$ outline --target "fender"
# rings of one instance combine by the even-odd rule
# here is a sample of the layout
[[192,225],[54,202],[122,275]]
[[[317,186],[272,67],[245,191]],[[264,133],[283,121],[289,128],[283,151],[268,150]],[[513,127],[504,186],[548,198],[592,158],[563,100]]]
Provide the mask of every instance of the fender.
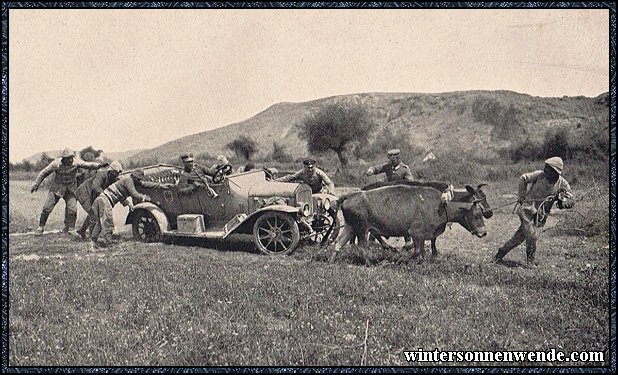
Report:
[[125,224],[133,224],[133,218],[136,211],[143,210],[150,212],[155,218],[160,229],[161,233],[169,231],[169,225],[167,217],[164,212],[160,207],[156,205],[151,202],[143,202],[133,206],[134,207],[133,211],[130,211],[126,219]]
[[257,218],[266,212],[273,211],[281,212],[294,215],[295,214],[299,214],[299,207],[295,207],[287,205],[271,205],[262,208],[254,212],[246,217],[239,223],[226,233],[223,237],[223,240],[230,235],[236,233],[245,233],[247,228],[252,228]]

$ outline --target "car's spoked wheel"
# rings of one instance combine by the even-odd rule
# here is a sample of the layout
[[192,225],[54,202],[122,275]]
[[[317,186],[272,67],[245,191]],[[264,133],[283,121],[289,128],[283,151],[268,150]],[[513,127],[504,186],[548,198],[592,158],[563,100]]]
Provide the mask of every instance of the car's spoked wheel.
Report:
[[134,239],[138,241],[145,242],[157,242],[161,241],[161,232],[158,224],[154,216],[149,212],[145,210],[141,210],[134,214],[133,223],[132,227]]
[[289,215],[276,212],[268,212],[261,216],[254,225],[253,232],[254,241],[258,249],[263,253],[269,255],[273,255],[288,254],[296,248],[300,239],[300,235],[298,225],[294,219]]
[[[315,233],[310,237],[311,240],[317,243],[326,245],[331,243],[337,238],[340,228],[339,219],[336,217],[334,218],[328,214],[318,214],[314,219],[312,227]],[[328,235],[328,239],[324,239],[326,235]]]

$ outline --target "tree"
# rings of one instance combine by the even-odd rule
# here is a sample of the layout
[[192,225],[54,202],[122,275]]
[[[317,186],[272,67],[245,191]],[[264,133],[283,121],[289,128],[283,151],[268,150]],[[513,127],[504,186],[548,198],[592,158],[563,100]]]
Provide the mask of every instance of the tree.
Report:
[[246,160],[250,160],[252,156],[257,150],[255,142],[251,139],[243,135],[233,141],[227,144],[226,147],[234,152],[239,157],[243,156]]
[[564,159],[568,159],[570,155],[569,156],[570,147],[568,139],[569,137],[569,132],[567,128],[563,128],[552,131],[546,131],[544,142],[542,147],[543,153],[543,157],[547,157],[558,156]]
[[50,157],[46,152],[42,153],[36,165],[36,169],[40,170],[48,166],[54,159],[55,158]]
[[346,175],[348,172],[348,160],[346,153],[349,146],[356,141],[366,141],[374,128],[375,124],[372,118],[364,108],[358,105],[347,105],[343,103],[338,103],[325,106],[318,111],[308,116],[305,120],[299,127],[299,134],[301,138],[307,141],[309,153],[318,153],[325,152],[330,150],[336,153],[342,166],[342,170]]
[[292,158],[286,151],[284,146],[280,144],[275,141],[273,144],[272,159],[279,162],[288,162],[292,160]]
[[[80,151],[79,153],[81,160],[86,160],[90,158],[84,155],[88,154],[86,153],[90,153],[95,157],[93,158],[98,158],[103,152],[103,150],[97,150],[92,147],[93,146],[88,146]],[[93,160],[89,160],[87,161],[91,161]]]

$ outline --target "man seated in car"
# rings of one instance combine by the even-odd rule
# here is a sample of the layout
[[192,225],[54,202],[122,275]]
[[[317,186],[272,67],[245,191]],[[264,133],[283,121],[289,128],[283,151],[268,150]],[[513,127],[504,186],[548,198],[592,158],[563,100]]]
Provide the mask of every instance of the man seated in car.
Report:
[[214,171],[210,168],[194,164],[193,154],[189,153],[181,155],[181,158],[183,162],[184,169],[179,176],[178,189],[180,194],[190,194],[196,190],[200,186],[207,186],[211,195],[215,193],[208,187],[212,180],[212,176],[214,175]]
[[327,193],[334,194],[334,184],[330,178],[322,170],[315,167],[316,159],[308,158],[303,161],[304,168],[293,174],[287,175],[276,179],[276,181],[283,182],[290,182],[300,180],[311,187],[313,194],[320,193]]

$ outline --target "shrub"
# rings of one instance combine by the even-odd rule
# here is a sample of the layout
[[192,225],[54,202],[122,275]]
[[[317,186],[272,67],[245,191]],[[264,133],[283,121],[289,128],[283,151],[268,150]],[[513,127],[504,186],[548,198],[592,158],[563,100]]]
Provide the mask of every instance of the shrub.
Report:
[[40,157],[39,161],[37,163],[34,167],[35,170],[41,170],[48,166],[54,159],[55,158],[49,157],[47,153],[43,153]]
[[609,210],[609,195],[605,188],[601,188],[594,179],[591,187],[587,189],[575,191],[575,197],[576,203],[573,209],[562,212],[559,219],[555,225],[545,229],[551,233],[556,235],[563,234],[577,235],[589,237],[594,236],[609,236],[609,215],[607,214]]
[[558,156],[564,159],[568,159],[570,155],[570,150],[568,138],[569,138],[569,130],[566,128],[559,128],[555,130],[549,129],[546,131],[543,144],[541,148],[541,155],[543,158],[547,158],[555,156]]
[[226,145],[227,148],[235,152],[238,157],[243,157],[247,160],[250,160],[253,155],[257,152],[257,147],[255,141],[247,136],[241,135],[236,139]]
[[524,130],[519,119],[521,111],[512,104],[507,106],[497,101],[485,97],[479,96],[474,101],[472,105],[472,116],[477,121],[489,124],[494,127],[494,135],[499,138],[510,139],[520,135]]
[[286,152],[285,147],[277,142],[273,142],[273,150],[271,155],[271,159],[275,161],[282,162],[289,162],[293,160],[292,156]]
[[505,151],[501,151],[500,154],[508,157],[511,161],[516,163],[525,160],[536,160],[542,158],[543,150],[542,146],[537,144],[529,138],[526,138],[525,140],[515,143],[509,148]]

